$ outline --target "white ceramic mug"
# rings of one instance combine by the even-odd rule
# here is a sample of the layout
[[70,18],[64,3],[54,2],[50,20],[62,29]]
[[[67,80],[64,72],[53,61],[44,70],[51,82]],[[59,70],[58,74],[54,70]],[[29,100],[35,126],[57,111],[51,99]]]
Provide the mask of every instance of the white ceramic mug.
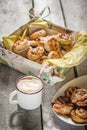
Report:
[[[22,108],[28,110],[36,109],[37,108],[41,105],[42,101],[42,95],[43,85],[42,81],[38,78],[33,76],[25,76],[21,78],[17,81],[16,86],[16,90],[11,93],[9,97],[9,103],[12,104],[17,104]],[[24,87],[25,87],[25,88],[23,88],[25,90],[20,90],[18,87],[19,83],[21,87],[22,84],[23,86]],[[31,83],[30,85],[30,81],[28,81],[28,79],[30,80],[30,78],[34,79],[34,83],[32,80]],[[29,88],[29,90],[26,90],[26,87],[26,83],[27,82],[29,83],[27,83],[28,87],[27,88]],[[13,99],[16,94],[17,96],[17,100]],[[39,89],[37,89],[35,91],[35,87]],[[37,85],[42,85],[38,87]],[[25,83],[24,80],[26,80],[26,82]],[[36,78],[36,83],[35,81]],[[33,92],[32,90],[33,87]],[[21,80],[21,84],[20,83]],[[26,92],[27,91],[29,92]]]

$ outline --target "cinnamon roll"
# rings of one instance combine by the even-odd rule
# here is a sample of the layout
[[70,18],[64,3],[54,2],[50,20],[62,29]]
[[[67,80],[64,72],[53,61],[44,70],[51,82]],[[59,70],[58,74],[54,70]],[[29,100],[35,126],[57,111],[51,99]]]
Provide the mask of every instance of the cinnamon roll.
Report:
[[84,108],[77,108],[76,110],[72,110],[70,115],[72,120],[77,123],[87,123],[87,107],[86,109]]
[[75,90],[71,96],[71,102],[77,105],[78,106],[87,106],[87,90],[85,89],[81,89],[83,88]]
[[58,35],[57,33],[57,38],[60,43],[63,44],[68,45],[66,44],[71,44],[72,43],[72,39],[70,35],[66,33],[59,33]]
[[65,92],[65,96],[70,98],[73,92],[79,88],[80,87],[75,86],[71,86],[67,88]]
[[52,102],[52,106],[55,112],[56,112],[63,115],[69,115],[71,111],[73,108],[73,104],[70,103],[68,98],[64,97],[65,96],[61,96],[57,98],[54,102],[53,104]]
[[55,37],[48,37],[44,42],[44,47],[47,52],[54,51],[60,51],[60,45],[58,41]]
[[27,43],[29,41],[26,39],[22,39],[24,40],[19,40],[15,43],[14,43],[12,47],[12,51],[15,52],[15,53],[20,55],[24,57],[27,57],[27,53],[30,47],[29,46]]
[[44,53],[44,48],[40,46],[35,47],[37,48],[30,48],[27,54],[28,59],[35,61],[36,60],[40,58]]
[[40,38],[38,37],[43,37],[47,35],[45,34],[47,34],[45,30],[40,30],[35,32],[30,35],[30,39],[33,40]]
[[83,106],[81,107],[87,106],[87,98],[85,99],[80,101],[80,100],[75,104],[78,106]]

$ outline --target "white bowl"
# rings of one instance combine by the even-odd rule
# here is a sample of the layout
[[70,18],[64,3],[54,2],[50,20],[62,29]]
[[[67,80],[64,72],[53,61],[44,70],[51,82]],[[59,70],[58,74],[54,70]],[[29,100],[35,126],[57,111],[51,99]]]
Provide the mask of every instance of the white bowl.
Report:
[[[86,88],[87,90],[87,75],[83,76],[82,76],[74,79],[70,81],[60,88],[53,98],[52,101],[53,103],[54,101],[58,96],[63,95],[64,95],[64,91],[69,87],[72,86],[76,86],[82,88]],[[52,109],[54,114],[63,121],[72,125],[78,126],[82,126],[87,125],[87,123],[85,124],[79,124],[72,121],[70,117],[64,115],[60,115],[53,110],[53,107]]]

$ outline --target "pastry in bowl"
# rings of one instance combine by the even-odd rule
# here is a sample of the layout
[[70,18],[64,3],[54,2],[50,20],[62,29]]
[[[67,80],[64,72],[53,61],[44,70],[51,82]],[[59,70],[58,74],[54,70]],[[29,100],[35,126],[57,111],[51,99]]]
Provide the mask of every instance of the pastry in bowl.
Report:
[[60,45],[58,41],[55,37],[47,37],[44,41],[44,47],[47,52],[56,51],[58,51],[59,53],[60,49]]
[[71,96],[71,102],[77,105],[78,106],[87,106],[87,90],[85,89],[81,89],[83,88],[79,89],[78,89],[73,92]]
[[26,39],[22,39],[24,40],[19,40],[15,43],[14,43],[12,47],[12,51],[15,52],[15,53],[20,55],[24,57],[27,57],[27,53],[29,49],[29,45],[27,44],[28,40]]
[[38,37],[43,37],[47,35],[45,34],[47,34],[45,30],[40,30],[35,32],[30,35],[30,39],[33,40],[40,38]]
[[72,43],[72,39],[70,35],[66,33],[59,33],[57,36],[58,41],[62,44],[66,44],[64,45],[71,44]]
[[72,110],[70,115],[72,120],[77,123],[87,123],[87,108],[78,108],[74,110]]
[[58,59],[63,57],[63,55],[64,55],[72,49],[73,43],[72,45],[73,39],[71,38],[72,36],[70,34],[57,32],[55,35],[54,33],[50,35],[49,31],[48,31],[45,29],[40,29],[38,30],[37,30],[29,34],[28,32],[25,36],[26,37],[21,36],[19,37],[23,40],[17,40],[17,42],[13,44],[12,49],[13,52],[27,58],[27,59],[31,60],[40,64],[42,64],[45,59]]
[[57,98],[54,102],[54,103],[51,104],[54,106],[52,106],[55,112],[57,112],[59,114],[65,115],[69,115],[72,109],[73,109],[73,105],[74,104],[70,103],[69,99],[64,96],[61,96]]
[[76,86],[71,86],[67,88],[64,92],[63,96],[61,95],[60,95],[53,101],[52,106],[53,110],[58,114],[65,115],[67,115],[67,117],[71,117],[72,121],[74,121],[74,122],[79,124],[83,124],[87,123],[87,89],[83,88],[80,88]]
[[35,47],[37,48],[30,48],[27,55],[28,59],[35,61],[36,60],[40,58],[44,53],[44,48],[40,46]]
[[71,86],[67,88],[65,92],[65,96],[69,98],[70,98],[73,92],[79,88],[80,87],[75,86]]

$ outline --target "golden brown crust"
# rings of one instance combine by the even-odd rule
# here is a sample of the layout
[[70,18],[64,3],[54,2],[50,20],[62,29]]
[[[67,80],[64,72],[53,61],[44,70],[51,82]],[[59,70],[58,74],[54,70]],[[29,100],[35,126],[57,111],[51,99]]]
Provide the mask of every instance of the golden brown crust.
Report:
[[80,109],[72,110],[70,115],[72,120],[77,123],[87,123],[87,109],[81,108]]
[[48,58],[51,59],[59,59],[60,57],[60,56],[57,51],[51,51],[50,53],[49,51]]
[[71,96],[71,102],[77,105],[78,106],[87,106],[87,90],[85,89],[77,89],[76,92],[75,90]]
[[[57,113],[62,115],[66,115],[70,117],[71,117],[72,121],[74,121],[76,123],[80,124],[87,123],[87,90],[82,88],[80,88],[76,86],[71,86],[67,88],[64,94],[65,94],[64,96],[60,96],[56,98],[52,104],[53,110]],[[71,96],[72,98],[74,100],[71,100]]]
[[81,107],[87,106],[87,99],[82,100],[80,102],[80,100],[75,104],[78,106],[83,106]]
[[44,48],[40,46],[35,47],[37,48],[30,48],[27,54],[28,59],[35,61],[36,60],[40,58],[44,53]]
[[[72,39],[70,35],[66,33],[59,33],[59,32],[56,34],[52,35],[48,35],[46,30],[42,29],[39,30],[34,32],[28,37],[26,35],[26,39],[20,40],[15,43],[12,48],[12,51],[20,55],[36,62],[40,64],[42,64],[43,60],[49,58],[47,59],[58,59],[63,57],[63,55],[64,55],[69,51],[72,49]],[[38,48],[39,46],[44,48],[44,54],[42,55],[41,54],[39,58],[37,57],[38,53],[37,53],[35,58],[32,58],[32,54],[30,57],[30,51],[27,50],[32,50],[32,48],[35,50],[37,50],[37,46]],[[45,55],[47,58],[43,58],[42,56]],[[61,41],[63,41],[63,44],[61,44]],[[66,42],[67,40],[68,41],[67,43],[69,44],[66,44]],[[28,44],[25,44],[26,43]]]
[[28,42],[27,42],[29,46],[34,47],[35,47],[39,46],[39,42],[34,40],[28,40]]
[[71,36],[65,33],[59,33],[57,36],[58,41],[62,44],[66,44],[64,45],[71,44],[72,43],[72,39]]
[[27,53],[29,49],[29,45],[27,43],[28,40],[26,39],[22,40],[20,40],[13,44],[12,49],[12,51],[24,57],[27,57]]
[[38,37],[42,37],[46,36],[46,31],[44,30],[41,30],[37,31],[33,33],[30,35],[30,39],[33,40],[40,38]]
[[58,41],[55,37],[49,37],[45,40],[47,41],[43,41],[45,42],[44,47],[47,52],[54,51],[60,51],[60,45]]
[[66,98],[67,97],[61,96],[57,98],[54,102],[52,108],[53,106],[54,111],[60,114],[65,115],[69,115],[71,111],[73,108],[73,104],[69,103]]
[[59,104],[54,104],[53,107],[54,111],[60,114],[65,115],[69,115],[71,111],[73,108],[72,106],[65,105],[58,103]]
[[70,98],[73,92],[79,88],[76,86],[71,86],[67,88],[65,92],[65,96]]

